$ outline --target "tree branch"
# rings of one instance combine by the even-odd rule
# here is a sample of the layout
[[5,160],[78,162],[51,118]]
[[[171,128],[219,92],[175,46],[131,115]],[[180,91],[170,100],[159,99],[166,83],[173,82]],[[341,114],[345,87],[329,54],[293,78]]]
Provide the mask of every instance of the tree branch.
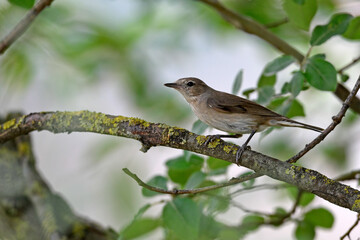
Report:
[[[79,111],[77,112],[46,112],[34,113],[10,120],[0,125],[0,143],[3,143],[18,136],[26,134],[36,130],[39,131],[46,130],[55,133],[88,132],[118,136],[134,139],[140,141],[147,149],[153,146],[164,146],[186,150],[218,158],[230,162],[235,163],[235,156],[239,146],[234,144],[225,142],[219,138],[206,146],[203,144],[206,140],[205,136],[198,135],[181,128],[173,127],[159,123],[152,123],[139,119],[120,116],[105,115],[105,114],[86,111]],[[243,166],[249,168],[260,174],[266,175],[272,178],[292,184],[305,191],[311,192],[328,201],[356,212],[360,212],[360,191],[343,184],[330,179],[318,172],[313,170],[298,166],[294,166],[289,163],[278,160],[253,151],[248,150],[244,152],[240,164]]]
[[9,34],[4,37],[0,43],[0,55],[4,53],[24,32],[28,29],[31,24],[40,13],[42,11],[48,6],[52,5],[50,4],[55,0],[40,0],[26,15],[12,30]]
[[[236,13],[226,8],[220,3],[218,1],[208,0],[198,0],[210,6],[214,9],[227,21],[235,27],[247,33],[255,35],[267,42],[284,54],[293,56],[300,63],[303,61],[304,57],[301,53],[286,42],[274,34],[270,31],[263,25],[245,16]],[[342,84],[338,83],[336,89],[334,93],[338,98],[344,101],[349,94],[349,90],[346,89]],[[354,97],[354,101],[350,105],[351,109],[360,114],[360,99]]]
[[352,180],[356,180],[360,179],[360,170],[355,170],[337,177],[336,180],[337,181],[343,181]]
[[344,235],[340,237],[340,240],[342,240],[346,238],[346,237],[350,238],[348,239],[351,240],[350,235],[351,231],[359,224],[360,220],[360,213],[359,215],[358,213],[357,218],[355,222]]
[[343,104],[342,107],[337,115],[332,117],[332,123],[317,137],[311,142],[304,147],[306,148],[303,149],[297,154],[291,158],[286,161],[290,163],[295,163],[295,162],[309,151],[323,140],[336,126],[340,123],[346,112],[349,107],[350,104],[356,95],[360,87],[360,74],[351,92],[346,99]]
[[236,178],[234,178],[227,182],[213,185],[205,187],[194,189],[185,189],[177,190],[179,189],[169,190],[160,188],[149,185],[144,182],[135,174],[126,168],[123,168],[123,171],[129,176],[135,180],[138,184],[140,186],[152,191],[165,194],[177,195],[186,194],[194,194],[201,193],[221,188],[233,185],[253,179],[258,177],[262,175],[255,173],[248,175]]
[[349,68],[355,64],[360,61],[360,56],[358,56],[358,57],[354,59],[349,63],[340,69],[339,68],[338,73],[342,74],[343,72],[344,71]]
[[113,240],[118,239],[118,234],[113,230],[109,228],[107,229],[87,219],[77,216],[66,201],[58,194],[51,189],[36,169],[36,160],[32,152],[31,140],[29,136],[22,136],[0,145],[0,167],[1,171],[0,178],[0,239],[16,239],[20,240],[47,239],[62,239],[75,240],[84,239]]

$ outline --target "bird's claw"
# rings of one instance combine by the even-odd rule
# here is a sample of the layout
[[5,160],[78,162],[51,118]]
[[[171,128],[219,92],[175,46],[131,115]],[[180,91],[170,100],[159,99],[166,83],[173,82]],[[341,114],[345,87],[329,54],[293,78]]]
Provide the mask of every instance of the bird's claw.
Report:
[[240,166],[240,164],[239,160],[241,159],[242,155],[243,154],[245,150],[249,150],[252,148],[249,146],[244,145],[240,147],[236,153],[236,159],[235,163],[239,166]]
[[219,139],[221,138],[217,135],[208,135],[206,141],[204,143],[205,147],[206,146],[211,142],[217,139]]

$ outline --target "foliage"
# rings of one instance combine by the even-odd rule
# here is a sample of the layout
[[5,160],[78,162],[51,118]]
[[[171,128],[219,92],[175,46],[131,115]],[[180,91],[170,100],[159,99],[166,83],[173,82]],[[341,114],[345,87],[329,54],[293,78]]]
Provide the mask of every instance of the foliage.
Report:
[[[0,83],[5,84],[5,79],[25,87],[41,72],[50,72],[55,85],[61,79],[85,79],[78,88],[93,84],[100,80],[104,73],[115,76],[127,90],[135,105],[152,117],[156,116],[157,121],[180,121],[188,115],[188,109],[174,97],[160,90],[155,83],[157,74],[153,70],[150,49],[160,47],[166,62],[169,53],[173,55],[172,60],[184,53],[189,54],[194,50],[187,38],[188,30],[198,20],[197,27],[204,29],[211,38],[225,39],[236,31],[208,6],[198,2],[180,1],[186,9],[175,14],[161,12],[156,7],[159,1],[137,1],[140,7],[135,17],[121,23],[107,23],[91,17],[84,20],[73,14],[71,7],[59,4],[48,9],[27,34],[30,41],[19,42],[19,47],[9,50],[1,61]],[[305,108],[300,97],[307,90],[330,92],[335,91],[339,79],[346,82],[349,76],[339,71],[337,66],[328,59],[323,45],[335,37],[356,41],[360,40],[360,17],[354,17],[347,13],[337,13],[336,2],[331,0],[243,0],[235,1],[227,0],[222,3],[235,12],[265,25],[284,20],[284,23],[270,29],[270,33],[284,39],[291,44],[308,48],[303,60],[297,59],[293,56],[280,54],[264,66],[253,88],[241,90],[244,80],[244,69],[239,69],[232,86],[232,93],[237,95],[240,91],[247,98],[257,95],[256,101],[287,117],[305,116]],[[151,235],[156,229],[160,229],[165,239],[239,239],[258,230],[267,225],[280,228],[286,221],[295,225],[293,233],[296,239],[314,239],[319,228],[332,228],[334,221],[334,215],[325,208],[314,206],[315,195],[300,191],[295,187],[284,185],[285,191],[295,209],[284,209],[281,203],[275,205],[270,212],[253,211],[239,206],[234,199],[235,191],[245,191],[249,189],[256,189],[257,180],[250,180],[236,187],[219,189],[200,194],[167,198],[162,195],[143,188],[142,193],[147,200],[162,198],[158,204],[147,204],[142,207],[130,222],[119,231],[119,239],[132,239]],[[151,177],[147,184],[164,189],[193,189],[223,183],[228,179],[230,164],[221,160],[189,153],[185,153],[175,158],[169,159],[165,162],[166,173]],[[340,166],[344,165],[347,159],[346,147],[341,144],[332,143],[323,148],[323,155]],[[35,47],[45,43],[49,50],[62,64],[55,63],[52,59],[46,61],[47,68],[43,69],[41,64],[31,61]],[[4,15],[19,14],[18,6],[27,9],[34,5],[34,0],[8,0],[13,6],[2,9]],[[272,142],[271,149],[285,155],[294,152],[286,141],[280,143]],[[238,209],[246,213],[226,223],[219,215]],[[208,127],[201,122],[196,120],[191,131],[202,135]],[[117,147],[112,144],[111,148],[101,147],[93,155],[100,159]],[[160,203],[161,211],[151,217],[146,215],[148,210]],[[317,17],[325,19],[325,25],[313,21]],[[279,74],[287,74],[288,81],[280,81]],[[4,27],[6,21],[0,21],[0,28]],[[66,21],[71,16],[74,21]],[[39,47],[36,51],[43,53]],[[292,73],[285,72],[291,68]]]

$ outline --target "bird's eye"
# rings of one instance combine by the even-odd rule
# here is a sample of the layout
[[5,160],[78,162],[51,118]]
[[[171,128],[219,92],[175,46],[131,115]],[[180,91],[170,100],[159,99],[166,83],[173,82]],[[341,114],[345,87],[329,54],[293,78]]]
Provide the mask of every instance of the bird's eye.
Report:
[[191,81],[187,83],[188,84],[186,85],[190,87],[194,85],[194,82],[191,82]]

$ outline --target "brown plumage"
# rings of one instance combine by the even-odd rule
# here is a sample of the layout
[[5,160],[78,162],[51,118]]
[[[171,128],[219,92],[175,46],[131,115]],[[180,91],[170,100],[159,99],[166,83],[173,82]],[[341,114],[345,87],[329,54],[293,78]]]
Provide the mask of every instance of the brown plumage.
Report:
[[[217,129],[227,132],[238,134],[234,136],[238,137],[244,134],[250,133],[250,136],[238,151],[236,161],[238,162],[249,141],[256,132],[262,131],[268,127],[273,126],[299,127],[320,132],[324,131],[321,128],[292,120],[254,102],[228,93],[218,91],[210,87],[198,78],[188,77],[190,78],[182,78],[173,83],[167,83],[165,86],[174,88],[179,91],[190,105],[192,109],[199,119],[209,125]],[[235,137],[232,135],[214,135],[207,139],[210,141],[216,137]]]

